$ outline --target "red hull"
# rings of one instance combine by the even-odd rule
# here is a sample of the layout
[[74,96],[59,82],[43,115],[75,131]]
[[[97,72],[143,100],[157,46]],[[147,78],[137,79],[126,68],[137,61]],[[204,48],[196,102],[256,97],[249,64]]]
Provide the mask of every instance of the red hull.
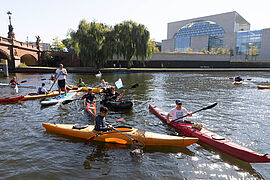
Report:
[[[175,122],[168,124],[171,126],[181,131],[188,136],[191,136],[199,138],[199,141],[215,148],[221,151],[234,157],[250,163],[269,163],[270,161],[270,157],[266,155],[260,154],[254,151],[244,147],[238,144],[234,143],[227,139],[218,135],[215,133],[203,128],[200,130],[193,128],[191,124],[186,124]],[[149,107],[150,111],[154,114],[160,119],[167,124],[166,115],[168,113],[150,104]]]
[[23,99],[24,97],[25,96],[21,96],[17,97],[5,98],[0,98],[0,102],[16,102]]
[[97,113],[96,106],[96,102],[91,104],[91,103],[86,102],[86,99],[84,99],[84,103],[87,111],[91,116],[94,120],[95,118]]

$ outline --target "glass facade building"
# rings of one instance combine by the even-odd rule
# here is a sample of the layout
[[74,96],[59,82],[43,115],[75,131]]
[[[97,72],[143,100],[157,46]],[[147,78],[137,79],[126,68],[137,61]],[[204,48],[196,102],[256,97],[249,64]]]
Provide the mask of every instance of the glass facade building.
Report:
[[181,28],[176,34],[174,38],[175,38],[175,50],[179,52],[185,52],[188,48],[192,47],[190,46],[191,42],[191,38],[197,36],[207,36],[208,38],[208,45],[207,50],[209,50],[214,47],[214,48],[218,48],[223,46],[224,32],[223,28],[214,22],[208,21],[201,21],[199,22],[193,22],[186,25]]
[[262,30],[257,30],[255,31],[246,31],[240,32],[242,31],[237,32],[236,45],[236,53],[240,55],[244,55],[248,54],[250,48],[253,47],[257,49],[259,54],[260,52],[261,46],[262,34]]

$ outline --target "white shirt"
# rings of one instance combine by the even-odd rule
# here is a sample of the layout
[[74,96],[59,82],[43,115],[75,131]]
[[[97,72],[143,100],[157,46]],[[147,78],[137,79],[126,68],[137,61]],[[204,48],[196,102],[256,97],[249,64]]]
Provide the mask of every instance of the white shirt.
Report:
[[[59,80],[61,80],[66,79],[66,75],[63,74],[68,72],[66,70],[64,67],[62,70],[58,69],[56,71],[58,77],[59,75],[58,79]],[[60,75],[59,74],[61,71],[62,73]]]
[[169,113],[170,115],[171,117],[172,115],[172,121],[176,119],[178,120],[174,121],[177,122],[183,121],[183,118],[179,119],[177,118],[179,118],[185,115],[189,114],[189,112],[184,108],[182,106],[180,110],[176,109],[178,108],[176,107],[172,109],[171,109]]
[[105,83],[101,83],[100,86],[103,88],[107,87],[107,83],[108,84],[106,81]]

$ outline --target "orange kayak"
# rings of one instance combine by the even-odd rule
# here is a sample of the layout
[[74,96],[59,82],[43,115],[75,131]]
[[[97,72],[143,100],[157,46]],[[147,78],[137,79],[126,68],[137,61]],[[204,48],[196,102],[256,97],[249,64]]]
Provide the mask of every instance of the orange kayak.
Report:
[[270,86],[257,86],[258,89],[270,89]]
[[84,103],[87,111],[91,116],[93,119],[96,117],[97,111],[96,106],[96,102],[92,103],[90,103],[86,102],[86,99],[84,99]]
[[[124,134],[147,145],[152,146],[165,146],[184,147],[188,146],[198,141],[198,138],[190,137],[184,137],[167,135],[149,132],[129,127],[120,126],[115,128],[120,131]],[[62,124],[42,123],[43,127],[48,131],[60,134],[83,139],[88,139],[93,136],[99,132],[94,130],[94,125],[87,125],[84,127],[77,129],[75,125],[71,124]],[[114,130],[110,131],[104,132],[100,135],[94,138],[95,141],[107,142],[111,143],[124,144],[132,144],[131,140],[127,137]]]

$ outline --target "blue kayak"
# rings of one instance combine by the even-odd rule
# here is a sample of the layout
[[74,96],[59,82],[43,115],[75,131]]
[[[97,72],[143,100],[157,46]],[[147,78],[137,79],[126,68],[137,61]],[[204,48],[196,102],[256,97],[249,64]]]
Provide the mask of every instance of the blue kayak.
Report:
[[[13,88],[15,88],[15,85],[13,85],[6,83],[0,83],[0,86],[9,86]],[[18,87],[26,87],[24,88],[31,87],[35,87],[31,85],[21,84],[17,84]]]
[[69,91],[65,97],[65,94],[63,94],[59,96],[59,95],[55,97],[48,99],[46,99],[40,102],[41,105],[44,106],[55,105],[55,104],[63,102],[63,101],[73,99],[74,96],[76,96],[77,92],[71,91],[70,92]]

